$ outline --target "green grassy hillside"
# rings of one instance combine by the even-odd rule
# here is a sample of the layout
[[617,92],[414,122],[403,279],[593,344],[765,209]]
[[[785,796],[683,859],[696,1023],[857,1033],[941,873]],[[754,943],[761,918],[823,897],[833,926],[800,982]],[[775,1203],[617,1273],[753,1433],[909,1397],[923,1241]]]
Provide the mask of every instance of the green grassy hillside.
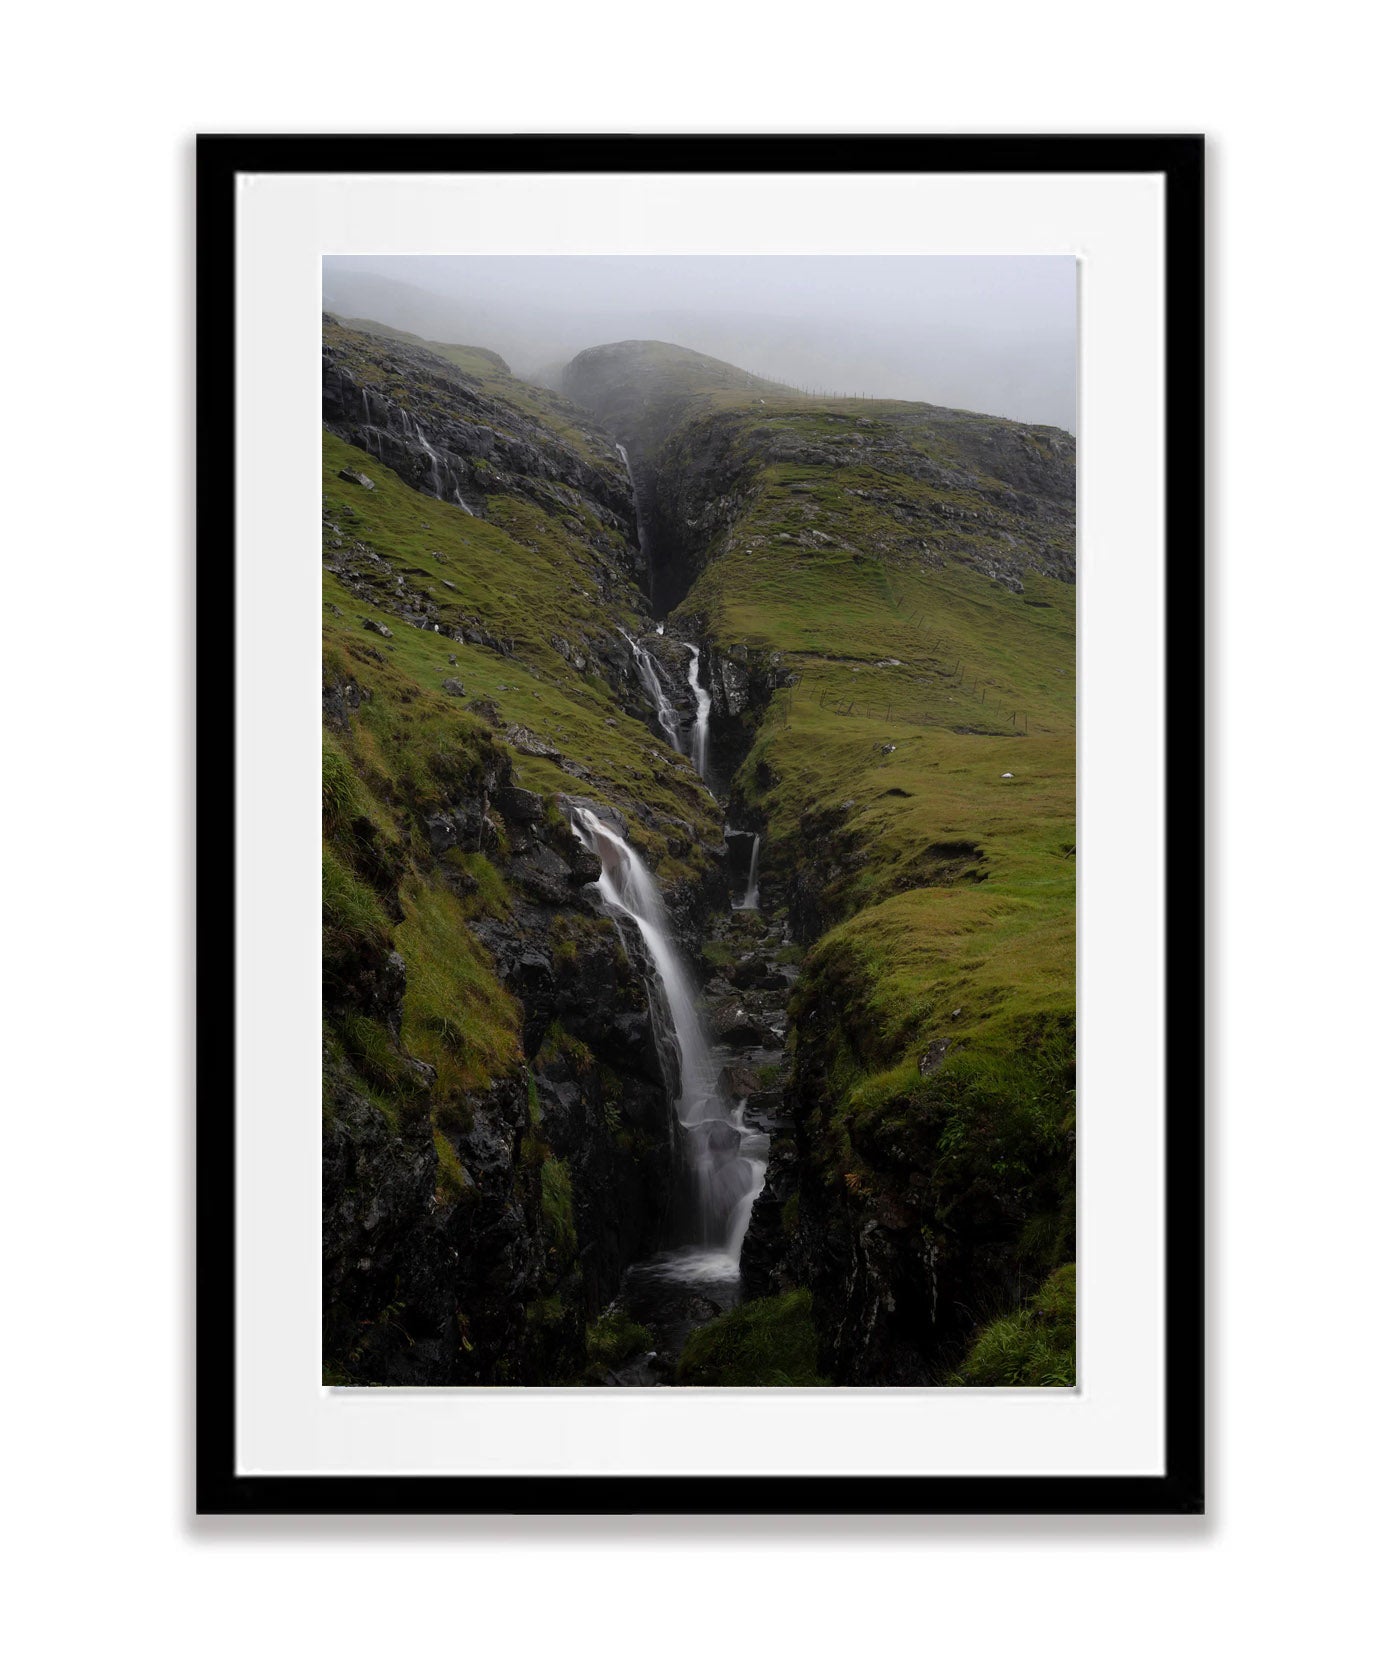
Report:
[[[734,672],[735,805],[763,825],[765,892],[777,896],[810,946],[792,1011],[798,1170],[770,1181],[791,1203],[782,1226],[794,1233],[795,1271],[810,1280],[825,1370],[842,1381],[947,1381],[977,1327],[1022,1302],[1074,1251],[1075,774],[1074,442],[1063,433],[920,404],[834,401],[720,387],[708,369],[687,393],[674,358],[656,371],[675,424],[662,435],[642,420],[655,568],[682,578],[671,618],[701,634],[723,691]],[[615,424],[638,351],[622,346],[614,381],[600,378],[606,348],[570,380],[581,399],[600,382]]]
[[[720,833],[713,804],[700,798],[691,766],[624,708],[613,686],[624,659],[617,624],[637,634],[642,625],[634,607],[608,598],[598,586],[593,557],[532,505],[510,497],[492,498],[489,521],[419,494],[366,454],[327,433],[323,450],[323,497],[325,510],[324,657],[328,669],[350,675],[378,672],[392,678],[404,712],[395,737],[410,758],[438,739],[442,727],[473,737],[492,728],[510,756],[517,782],[541,794],[565,793],[602,799],[633,815],[632,837],[667,879],[700,873],[704,846],[717,844]],[[420,628],[396,615],[405,604],[415,611],[427,602],[440,631]],[[388,614],[389,639],[363,625],[369,607]],[[356,714],[356,738],[380,715],[373,704]],[[343,470],[373,478],[373,490],[343,480]],[[464,697],[448,698],[443,684],[462,684]],[[456,629],[481,641],[451,639]]]

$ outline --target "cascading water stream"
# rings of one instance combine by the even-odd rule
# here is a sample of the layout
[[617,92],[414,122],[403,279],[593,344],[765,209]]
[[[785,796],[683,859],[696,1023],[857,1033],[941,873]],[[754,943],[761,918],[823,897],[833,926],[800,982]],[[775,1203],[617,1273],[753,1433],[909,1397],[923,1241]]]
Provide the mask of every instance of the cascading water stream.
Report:
[[424,435],[421,426],[415,426],[416,442],[427,454],[431,468],[429,480],[434,497],[442,499],[442,480],[441,463],[437,452]]
[[746,892],[738,907],[747,910],[755,910],[759,908],[758,864],[761,836],[756,832],[753,836],[753,843],[749,868]]
[[693,1276],[735,1277],[751,1207],[764,1181],[764,1137],[746,1127],[743,1102],[733,1111],[719,1093],[718,1067],[698,1011],[692,981],[670,938],[663,903],[645,864],[626,841],[585,805],[573,807],[573,832],[601,861],[599,891],[609,912],[632,921],[644,941],[668,1020],[652,1001],[655,1028],[674,1042],[678,1066],[673,1108],[682,1139],[686,1186],[676,1240],[687,1247],[667,1258],[670,1267]]
[[656,711],[658,721],[666,738],[673,749],[680,751],[680,727],[678,715],[665,690],[655,658],[648,650],[637,643],[621,626],[616,626],[631,650],[642,684]]
[[699,683],[700,649],[692,644],[684,644],[692,656],[687,673],[688,682],[696,701],[696,716],[692,731],[690,756],[697,773],[703,781],[707,779],[708,734],[711,705],[710,692]]
[[615,447],[625,469],[632,497],[638,544],[638,551],[642,562],[647,568],[650,581],[650,568],[647,539],[642,517],[641,504],[637,492],[636,483],[628,452],[622,444],[618,443]]

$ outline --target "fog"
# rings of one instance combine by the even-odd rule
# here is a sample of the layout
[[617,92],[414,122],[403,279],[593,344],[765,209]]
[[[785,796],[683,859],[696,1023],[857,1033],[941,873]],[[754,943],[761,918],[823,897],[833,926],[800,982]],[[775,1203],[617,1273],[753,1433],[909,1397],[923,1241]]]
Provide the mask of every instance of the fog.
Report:
[[914,399],[1073,430],[1076,425],[1076,265],[1073,257],[607,257],[335,257],[323,261],[324,307],[344,317],[366,317],[430,339],[484,346],[502,355],[519,378],[556,385],[561,367],[582,348],[623,339],[660,339],[685,345],[778,381],[824,392]]

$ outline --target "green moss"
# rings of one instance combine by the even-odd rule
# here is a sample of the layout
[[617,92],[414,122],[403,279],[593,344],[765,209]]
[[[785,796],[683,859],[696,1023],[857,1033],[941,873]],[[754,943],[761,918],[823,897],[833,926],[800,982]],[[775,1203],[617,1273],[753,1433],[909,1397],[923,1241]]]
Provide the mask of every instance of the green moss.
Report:
[[799,1290],[747,1303],[691,1332],[677,1366],[678,1383],[713,1386],[820,1386],[824,1381],[817,1372],[817,1345],[809,1291]]
[[[388,1097],[401,1096],[413,1088],[405,1063],[383,1023],[371,1017],[352,1015],[337,1023],[340,1040],[355,1071],[377,1095]],[[392,1129],[397,1129],[395,1110],[391,1107],[385,1111],[389,1114]]]
[[434,1143],[438,1161],[436,1188],[439,1199],[446,1202],[458,1201],[467,1188],[466,1174],[450,1141],[439,1132],[434,1133]]
[[468,913],[473,919],[490,918],[503,920],[510,918],[512,907],[511,894],[495,863],[481,852],[465,853],[457,846],[444,853],[444,862],[459,871],[468,888]]
[[653,1347],[652,1334],[647,1328],[630,1319],[621,1310],[609,1310],[588,1327],[586,1334],[586,1350],[588,1362],[587,1379],[596,1381]]
[[991,1387],[1030,1386],[1074,1386],[1076,1379],[1076,1297],[1074,1264],[1068,1264],[1053,1272],[1027,1308],[995,1320],[978,1337],[959,1371],[950,1379],[954,1385]]
[[402,1040],[405,1051],[436,1066],[444,1099],[456,1090],[476,1091],[520,1062],[519,1006],[496,978],[495,965],[468,927],[461,903],[449,888],[414,872],[401,894],[406,919],[395,931],[395,944],[405,959],[408,983],[404,998]]
[[354,773],[344,755],[328,742],[323,744],[323,768],[322,809],[323,831],[329,836],[343,833],[359,809]]
[[322,844],[322,907],[323,925],[328,941],[370,940],[387,937],[390,924],[381,902],[372,890],[356,876],[352,868],[326,841]]
[[577,1247],[574,1215],[572,1179],[567,1163],[551,1155],[543,1162],[540,1175],[541,1189],[541,1208],[552,1243],[562,1254],[571,1255]]
[[527,1319],[532,1328],[539,1330],[554,1330],[564,1323],[567,1315],[567,1309],[560,1295],[554,1294],[531,1302],[527,1310]]
[[[585,1043],[569,1034],[557,1020],[551,1023],[544,1036],[535,1064],[541,1066],[557,1057],[565,1059],[577,1075],[587,1075],[595,1069],[595,1058],[593,1050]],[[532,1092],[534,1088],[533,1072],[530,1077]]]

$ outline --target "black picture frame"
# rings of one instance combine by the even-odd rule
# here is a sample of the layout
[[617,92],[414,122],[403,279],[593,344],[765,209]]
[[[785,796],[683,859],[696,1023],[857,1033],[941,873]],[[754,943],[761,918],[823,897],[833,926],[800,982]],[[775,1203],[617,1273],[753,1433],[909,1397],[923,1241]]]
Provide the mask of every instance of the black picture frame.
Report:
[[[1204,1511],[1204,140],[1200,135],[201,136],[197,142],[197,1054],[195,1503],[197,1514],[1192,1514]],[[235,532],[227,492],[229,463],[235,458],[235,189],[239,175],[293,173],[776,172],[1159,174],[1165,184],[1166,852],[1165,1469],[1160,1476],[239,1476],[235,1468],[235,1098],[229,1023],[235,1033],[233,823]]]

